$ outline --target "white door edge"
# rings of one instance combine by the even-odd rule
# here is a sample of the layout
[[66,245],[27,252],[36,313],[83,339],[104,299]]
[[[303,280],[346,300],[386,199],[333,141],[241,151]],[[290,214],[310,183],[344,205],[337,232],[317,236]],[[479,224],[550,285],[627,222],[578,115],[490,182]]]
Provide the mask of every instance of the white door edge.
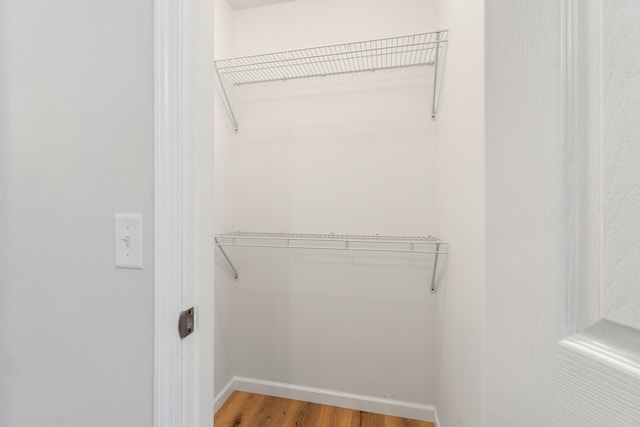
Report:
[[183,413],[183,397],[182,347],[177,331],[177,316],[181,308],[182,290],[182,138],[181,125],[182,121],[181,84],[180,1],[154,0],[154,224],[154,421],[154,427],[173,427],[182,425]]
[[[181,427],[211,426],[213,422],[213,223],[212,177],[213,165],[213,127],[211,121],[213,106],[213,75],[211,67],[213,55],[213,6],[209,0],[154,0],[154,121],[155,125],[154,148],[154,190],[155,194],[154,225],[154,427]],[[179,339],[177,325],[179,312],[189,308],[185,305],[196,307],[196,331],[183,342]]]

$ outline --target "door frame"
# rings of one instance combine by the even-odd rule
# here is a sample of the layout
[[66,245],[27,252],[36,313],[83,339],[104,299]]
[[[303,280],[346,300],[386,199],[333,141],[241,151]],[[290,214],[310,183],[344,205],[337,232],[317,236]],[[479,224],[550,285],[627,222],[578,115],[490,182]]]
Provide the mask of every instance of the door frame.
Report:
[[[213,2],[209,0],[154,0],[154,258],[154,427],[183,427],[212,426],[213,420],[213,283],[213,262],[206,262],[213,254],[212,183],[210,179],[213,168],[212,138],[213,96],[213,74],[210,69],[213,45]],[[187,305],[196,307],[196,331],[183,341],[178,337],[177,324],[179,312],[186,309]]]
[[176,326],[176,317],[182,306],[182,180],[182,151],[180,134],[182,125],[180,31],[180,1],[154,0],[154,7],[154,427],[181,426],[183,417],[182,392],[183,379],[182,362],[182,350]]

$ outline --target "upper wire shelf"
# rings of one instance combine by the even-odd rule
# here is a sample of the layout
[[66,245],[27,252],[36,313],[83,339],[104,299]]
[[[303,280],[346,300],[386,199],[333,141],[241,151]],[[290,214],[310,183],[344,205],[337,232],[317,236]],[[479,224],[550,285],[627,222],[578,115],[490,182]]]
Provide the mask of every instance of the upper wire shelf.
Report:
[[232,270],[236,279],[238,278],[238,272],[223,248],[224,246],[271,248],[302,249],[317,249],[372,252],[392,252],[420,254],[434,254],[433,274],[431,280],[431,291],[435,292],[435,279],[439,255],[448,255],[448,244],[431,235],[422,237],[371,235],[306,234],[294,233],[262,233],[238,231],[234,232],[215,235],[215,242]]
[[312,234],[294,233],[268,233],[235,231],[237,232],[224,233],[216,235],[217,243],[227,246],[275,247],[292,248],[298,248],[311,245],[313,249],[323,248],[330,249],[353,249],[423,253],[434,253],[433,245],[445,244],[441,240],[434,236],[415,237],[403,236],[373,235]]
[[[223,77],[233,84],[238,85],[343,74],[430,65],[435,66],[434,79],[434,90],[432,108],[432,119],[436,118],[436,91],[438,80],[438,63],[442,47],[448,42],[448,30],[423,33],[380,39],[309,48],[228,59],[214,60],[216,72],[221,82]],[[234,127],[238,130],[237,122],[223,84],[221,84],[224,96]]]
[[409,67],[424,65],[434,65],[436,60],[440,43],[447,42],[448,30],[389,38],[302,49],[215,61],[216,67],[220,75],[227,78],[236,85],[311,77]]

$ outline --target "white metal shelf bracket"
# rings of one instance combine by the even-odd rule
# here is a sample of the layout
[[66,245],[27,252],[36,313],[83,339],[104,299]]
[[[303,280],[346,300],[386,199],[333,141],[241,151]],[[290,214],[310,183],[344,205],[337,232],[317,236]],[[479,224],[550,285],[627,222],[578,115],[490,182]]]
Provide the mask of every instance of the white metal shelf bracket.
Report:
[[226,108],[228,114],[234,129],[234,132],[237,133],[239,132],[239,128],[238,123],[231,104],[229,98],[227,91],[225,87],[224,82],[220,75],[218,68],[214,66],[219,86],[221,90],[223,97],[223,101],[225,102]]
[[436,49],[434,68],[433,92],[432,95],[432,112],[431,119],[436,121],[437,115],[438,102],[439,100],[437,96],[439,88],[439,67],[441,52],[441,48],[440,43],[438,43]]
[[234,277],[234,281],[239,279],[239,275],[236,268],[235,267],[229,258],[227,254],[223,248],[217,237],[214,238],[216,245],[221,252],[224,258],[231,269],[233,273]]
[[437,292],[436,283],[436,277],[438,262],[438,260],[440,252],[440,243],[436,243],[436,252],[434,257],[434,261],[433,270],[431,281],[431,293],[435,293]]
[[434,74],[432,108],[432,120],[436,119],[442,75],[443,52],[448,40],[448,30],[373,40],[318,47],[220,60],[215,61],[214,66],[225,105],[236,134],[239,128],[224,82],[228,81],[235,86],[239,85],[335,75],[422,66],[434,66]]
[[[431,278],[430,289],[433,294],[437,292],[436,284],[438,263],[441,255],[449,254],[447,250],[442,250],[443,245],[448,245],[432,236],[425,237],[383,236],[340,235],[328,234],[323,235],[313,234],[265,233],[236,232],[217,235],[214,239],[216,245],[233,273],[234,279],[238,280],[239,276],[238,271],[222,246],[264,248],[303,249],[314,249],[372,252],[384,252],[422,254],[434,254],[433,272]],[[424,248],[426,246],[434,246],[434,249]]]

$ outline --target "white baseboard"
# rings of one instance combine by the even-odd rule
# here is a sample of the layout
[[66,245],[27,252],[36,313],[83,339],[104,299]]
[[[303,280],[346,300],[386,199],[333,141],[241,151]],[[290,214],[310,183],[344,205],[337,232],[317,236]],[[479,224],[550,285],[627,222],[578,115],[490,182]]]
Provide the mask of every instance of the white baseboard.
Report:
[[279,382],[243,377],[234,377],[215,398],[215,410],[218,410],[234,390],[243,391],[328,405],[400,417],[432,422],[436,421],[435,406],[357,394],[343,392]]
[[235,382],[235,376],[229,382],[223,389],[221,392],[214,397],[214,415],[229,397],[234,390]]

